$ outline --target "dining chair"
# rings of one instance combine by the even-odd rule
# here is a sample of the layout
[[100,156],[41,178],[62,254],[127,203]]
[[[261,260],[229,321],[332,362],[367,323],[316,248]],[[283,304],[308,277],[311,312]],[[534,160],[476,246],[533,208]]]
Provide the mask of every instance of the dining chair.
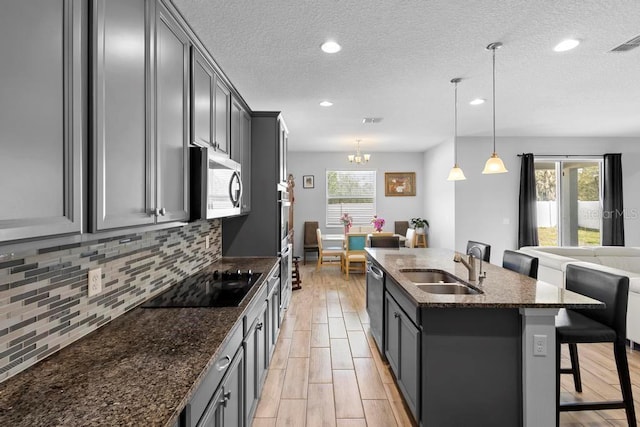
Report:
[[394,224],[394,233],[402,236],[406,235],[406,232],[409,227],[409,222],[407,221],[395,221]]
[[[604,271],[596,270],[578,265],[569,264],[566,269],[566,289],[605,302],[605,309],[561,309],[556,318],[556,386],[557,420],[561,411],[625,409],[629,427],[637,427],[626,349],[626,325],[629,285],[629,278]],[[609,342],[613,343],[614,354],[622,395],[622,401],[587,402],[582,400],[575,402],[560,402],[560,374],[572,373],[576,392],[582,392],[577,344],[586,343]],[[565,343],[569,345],[571,368],[561,369],[560,345]]]
[[342,264],[343,250],[340,248],[330,248],[324,249],[322,239],[322,234],[320,228],[316,228],[316,234],[319,250],[317,265],[316,269],[320,269],[320,267],[325,266],[335,266],[338,260],[337,264],[342,268]]
[[415,246],[415,229],[411,228],[406,229],[405,242],[405,246],[410,248],[414,248]]
[[505,250],[503,254],[503,268],[511,270],[530,277],[536,279],[538,271],[539,259],[535,257],[526,254],[511,250]]
[[316,230],[319,228],[319,221],[305,221],[304,224],[304,243],[303,264],[306,265],[306,258],[308,252],[315,253],[319,256],[319,252],[320,253]]
[[491,245],[484,243],[476,241],[469,240],[467,244],[467,254],[468,254],[471,247],[476,246],[480,248],[482,255],[483,261],[489,263],[490,261]]
[[399,248],[400,246],[400,241],[399,236],[389,235],[382,236],[375,234],[370,236],[370,247],[374,247]]
[[366,233],[350,233],[345,236],[345,249],[342,258],[343,266],[342,268],[346,275],[347,280],[349,280],[349,274],[353,264],[357,265],[357,270],[366,273],[366,253],[364,249],[366,245],[367,235]]

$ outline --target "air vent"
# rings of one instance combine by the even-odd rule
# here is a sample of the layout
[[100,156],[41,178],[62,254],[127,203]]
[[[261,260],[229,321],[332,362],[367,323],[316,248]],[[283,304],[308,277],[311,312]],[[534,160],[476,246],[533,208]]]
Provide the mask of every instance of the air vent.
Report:
[[378,117],[364,117],[362,121],[363,124],[373,124],[380,123],[383,119],[384,118]]
[[612,49],[610,52],[624,52],[629,51],[636,48],[640,46],[640,35],[632,39]]

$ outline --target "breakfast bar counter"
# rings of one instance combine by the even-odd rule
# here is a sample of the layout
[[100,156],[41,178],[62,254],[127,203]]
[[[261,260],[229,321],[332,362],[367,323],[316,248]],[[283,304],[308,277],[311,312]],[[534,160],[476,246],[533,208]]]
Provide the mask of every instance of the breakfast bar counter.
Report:
[[[405,401],[419,424],[423,426],[553,426],[556,422],[555,315],[563,308],[603,309],[604,303],[487,263],[482,264],[487,277],[479,281],[468,281],[468,269],[462,263],[454,262],[455,251],[433,248],[417,249],[404,248],[396,249],[366,248],[369,265],[367,276],[367,307],[371,321],[371,332],[383,357],[388,361]],[[461,287],[470,293],[448,293],[448,289],[457,289]],[[427,284],[421,279],[434,277],[444,279]]]

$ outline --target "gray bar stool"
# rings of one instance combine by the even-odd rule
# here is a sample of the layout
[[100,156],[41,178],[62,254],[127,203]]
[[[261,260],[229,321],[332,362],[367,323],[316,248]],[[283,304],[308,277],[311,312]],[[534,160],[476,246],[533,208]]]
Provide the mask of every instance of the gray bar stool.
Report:
[[[625,342],[629,281],[627,277],[571,264],[566,268],[566,289],[601,301],[606,304],[606,309],[561,309],[556,319],[556,362],[557,372],[556,390],[558,406],[557,424],[559,424],[559,411],[603,410],[608,409],[625,409],[629,427],[637,427]],[[573,374],[576,391],[581,392],[581,383],[577,347],[577,343],[599,343],[602,342],[612,342],[616,365],[622,392],[622,401],[582,402],[560,403],[560,374],[567,373]],[[560,346],[563,342],[569,344],[571,363],[571,369],[560,369]]]

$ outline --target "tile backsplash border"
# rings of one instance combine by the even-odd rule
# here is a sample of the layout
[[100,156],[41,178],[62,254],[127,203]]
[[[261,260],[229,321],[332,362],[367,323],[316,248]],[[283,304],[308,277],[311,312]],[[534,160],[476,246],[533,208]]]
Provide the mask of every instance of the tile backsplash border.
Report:
[[[20,372],[138,305],[149,297],[221,258],[222,239],[221,220],[199,221],[182,226],[161,230],[132,233],[85,242],[39,248],[16,253],[9,259],[0,259],[0,382]],[[102,293],[89,298],[87,280],[88,270],[102,268]],[[205,239],[209,235],[211,246],[205,250]]]

